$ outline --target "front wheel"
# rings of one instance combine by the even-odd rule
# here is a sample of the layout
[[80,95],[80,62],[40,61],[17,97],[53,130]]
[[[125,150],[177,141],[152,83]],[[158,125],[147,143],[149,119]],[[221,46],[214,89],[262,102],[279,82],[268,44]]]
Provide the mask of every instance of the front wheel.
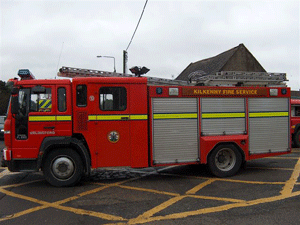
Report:
[[72,186],[79,182],[83,174],[83,166],[82,161],[78,153],[72,149],[58,149],[53,151],[48,154],[44,164],[43,170],[45,178],[51,185],[59,187],[68,186]]
[[300,129],[298,129],[298,131],[294,134],[293,139],[294,146],[297,148],[300,148]]
[[220,145],[212,151],[213,152],[209,155],[208,162],[208,166],[212,174],[213,174],[218,177],[225,177],[232,176],[237,173],[240,168],[242,164],[242,155],[234,145]]

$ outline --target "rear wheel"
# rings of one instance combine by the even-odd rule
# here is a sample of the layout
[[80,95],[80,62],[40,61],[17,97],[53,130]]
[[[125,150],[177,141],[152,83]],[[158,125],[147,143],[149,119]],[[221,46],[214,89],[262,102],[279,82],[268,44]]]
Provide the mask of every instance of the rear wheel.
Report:
[[208,161],[208,165],[210,170],[213,175],[220,177],[226,177],[231,176],[237,173],[241,166],[242,162],[242,155],[234,145],[220,145],[212,151],[212,152],[209,156]]
[[53,151],[48,154],[44,164],[43,170],[45,178],[51,185],[59,187],[66,186],[72,186],[79,182],[83,174],[83,166],[82,161],[79,155],[75,150],[71,149],[58,149]]
[[293,139],[294,146],[297,148],[300,148],[300,129],[294,134]]

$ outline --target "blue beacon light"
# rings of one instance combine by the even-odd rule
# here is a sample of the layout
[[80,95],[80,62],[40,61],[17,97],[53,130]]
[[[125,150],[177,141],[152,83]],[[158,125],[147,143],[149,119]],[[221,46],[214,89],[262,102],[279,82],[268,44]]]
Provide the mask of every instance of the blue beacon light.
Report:
[[30,69],[21,69],[18,71],[18,75],[21,79],[22,80],[30,80],[35,79],[35,76],[28,70]]

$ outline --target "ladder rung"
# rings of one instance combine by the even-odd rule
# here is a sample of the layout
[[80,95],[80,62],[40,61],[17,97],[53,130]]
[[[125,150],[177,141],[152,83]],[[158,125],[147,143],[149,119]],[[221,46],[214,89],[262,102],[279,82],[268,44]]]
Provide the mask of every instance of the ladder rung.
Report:
[[62,67],[59,71],[58,76],[65,77],[73,78],[74,77],[88,77],[92,76],[99,77],[134,77],[134,75],[125,74],[121,73],[110,72],[104,71],[94,70],[88,69],[84,69],[68,67]]
[[[63,68],[59,69],[58,76],[63,77],[67,77],[71,78],[78,77],[135,77],[135,75],[111,72],[95,70],[69,67],[61,67]],[[188,81],[174,80],[161,78],[151,77],[147,77],[147,80],[148,84],[157,85],[176,85],[180,86],[185,85],[189,85]]]
[[201,83],[205,85],[226,85],[226,81],[228,85],[242,84],[241,83],[245,84],[260,85],[285,85],[284,81],[287,81],[285,73],[278,73],[256,72],[252,72],[230,71],[224,71],[218,72],[214,75],[208,75],[203,73],[203,71],[195,71],[189,75],[191,82]]

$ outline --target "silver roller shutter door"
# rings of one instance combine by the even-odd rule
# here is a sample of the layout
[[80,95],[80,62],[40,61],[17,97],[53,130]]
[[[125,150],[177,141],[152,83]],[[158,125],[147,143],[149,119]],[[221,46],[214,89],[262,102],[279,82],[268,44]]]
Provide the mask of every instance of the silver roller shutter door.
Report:
[[285,98],[249,98],[249,148],[250,154],[268,153],[275,152],[282,152],[286,151],[289,147],[289,114],[288,116],[289,108],[289,99]]
[[170,163],[193,162],[197,161],[199,157],[198,115],[198,98],[152,98],[153,122],[153,160],[155,164]]
[[244,134],[246,130],[245,109],[245,98],[201,98],[201,113],[202,117],[201,122],[201,131],[204,136],[211,135],[221,135]]

